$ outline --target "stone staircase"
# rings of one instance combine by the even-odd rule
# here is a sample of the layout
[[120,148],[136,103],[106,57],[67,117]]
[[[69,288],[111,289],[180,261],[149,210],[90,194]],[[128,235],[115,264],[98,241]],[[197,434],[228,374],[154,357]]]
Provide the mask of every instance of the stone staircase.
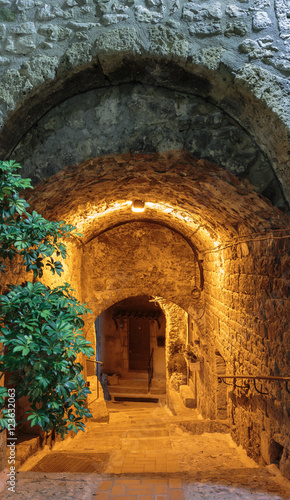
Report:
[[151,382],[150,390],[148,393],[148,377],[147,373],[138,373],[134,376],[126,377],[119,379],[118,384],[113,385],[109,385],[109,391],[113,401],[115,397],[130,398],[152,398],[163,399],[165,402],[166,388],[166,384],[165,379],[155,379],[153,378]]

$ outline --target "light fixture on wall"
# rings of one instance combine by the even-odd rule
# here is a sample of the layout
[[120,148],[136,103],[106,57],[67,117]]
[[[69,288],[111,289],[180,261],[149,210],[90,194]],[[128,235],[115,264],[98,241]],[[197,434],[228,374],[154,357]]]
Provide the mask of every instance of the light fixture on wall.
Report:
[[134,200],[132,203],[132,207],[131,207],[133,212],[144,212],[145,208],[145,202],[141,200]]

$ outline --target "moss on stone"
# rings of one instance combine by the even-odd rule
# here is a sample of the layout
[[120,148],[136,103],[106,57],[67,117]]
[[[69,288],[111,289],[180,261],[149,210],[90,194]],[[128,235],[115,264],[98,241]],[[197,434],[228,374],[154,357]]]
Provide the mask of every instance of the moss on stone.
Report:
[[16,14],[10,8],[4,7],[0,7],[0,22],[11,22],[15,21],[16,17]]

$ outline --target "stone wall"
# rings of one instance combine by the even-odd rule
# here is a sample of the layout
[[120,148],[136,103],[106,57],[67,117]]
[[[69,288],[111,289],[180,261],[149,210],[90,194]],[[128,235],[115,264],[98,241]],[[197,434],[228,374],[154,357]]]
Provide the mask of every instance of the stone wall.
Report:
[[[28,77],[32,77],[30,65],[24,63],[32,56],[42,55],[40,63],[47,63],[46,75],[41,75],[40,66],[34,75],[34,83],[53,72],[56,59],[60,59],[66,54],[64,63],[70,64],[78,58],[82,61],[85,54],[88,60],[93,46],[96,50],[119,49],[120,43],[126,48],[138,53],[145,47],[160,54],[168,53],[185,57],[190,56],[198,62],[203,56],[209,65],[214,65],[220,56],[224,64],[236,69],[249,61],[262,66],[281,76],[290,75],[289,50],[289,6],[285,0],[234,0],[230,3],[226,1],[203,0],[202,3],[192,0],[126,0],[112,1],[78,0],[56,1],[51,5],[43,1],[27,0],[3,0],[0,7],[2,63],[4,69],[19,69],[23,63]],[[114,41],[112,29],[123,28]],[[30,90],[28,83],[25,90]]]
[[196,270],[192,250],[180,236],[172,231],[157,224],[142,222],[133,222],[109,231],[88,243],[85,247],[83,255],[82,284],[84,300],[92,310],[96,311],[100,304],[104,305],[108,300],[108,305],[112,305],[112,296],[115,303],[122,298],[144,293],[149,290],[151,295],[164,297],[178,303],[183,298],[190,296],[193,288],[196,284]]
[[244,129],[219,108],[200,97],[145,85],[124,84],[117,87],[94,90],[68,99],[45,115],[25,136],[13,152],[13,157],[23,166],[23,175],[31,178],[34,184],[56,173],[68,164],[75,164],[87,159],[107,154],[145,152],[162,152],[174,149],[187,150],[196,156],[213,162],[227,169],[241,178],[246,178],[255,187],[256,191],[269,198],[273,204],[282,208],[287,208],[283,193],[269,160]]
[[[206,283],[206,318],[207,330],[212,332],[214,336],[210,339],[211,351],[216,347],[225,360],[227,367],[227,374],[246,375],[284,376],[288,373],[289,359],[289,298],[286,290],[289,283],[289,241],[278,233],[269,240],[265,237],[247,239],[243,242],[231,245],[227,248],[207,253],[204,260]],[[234,384],[229,399],[233,434],[237,442],[243,446],[254,459],[262,459],[269,464],[273,442],[280,446],[282,456],[280,466],[281,473],[289,477],[289,417],[287,411],[289,404],[289,394],[284,383],[276,382],[257,382],[257,388],[268,394],[260,395],[251,382],[249,388],[239,390]],[[241,380],[235,385],[242,385]],[[212,379],[211,384],[217,383]]]

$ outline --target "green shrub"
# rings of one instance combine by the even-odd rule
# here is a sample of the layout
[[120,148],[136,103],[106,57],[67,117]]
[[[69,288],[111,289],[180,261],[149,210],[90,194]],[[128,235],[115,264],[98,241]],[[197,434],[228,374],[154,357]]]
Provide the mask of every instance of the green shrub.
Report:
[[[83,366],[75,361],[79,353],[90,357],[95,352],[82,334],[83,321],[82,316],[90,311],[85,304],[78,303],[68,283],[52,289],[37,281],[42,275],[45,267],[60,275],[63,270],[61,262],[54,259],[52,255],[66,257],[66,249],[62,239],[71,235],[75,228],[62,222],[50,222],[34,211],[30,215],[28,203],[19,196],[19,191],[31,187],[29,179],[23,179],[14,172],[21,167],[13,162],[0,162],[0,271],[5,272],[5,260],[20,257],[27,272],[33,271],[33,281],[7,287],[7,292],[0,296],[0,341],[3,345],[0,356],[0,368],[3,376],[8,373],[6,386],[15,388],[17,398],[27,395],[31,408],[27,413],[27,420],[31,422],[31,426],[38,425],[45,431],[54,430],[63,437],[70,430],[77,432],[84,429],[83,419],[92,415],[85,405],[86,397],[89,392],[81,373]],[[6,404],[7,388],[0,387],[0,426],[8,429],[10,414]]]

